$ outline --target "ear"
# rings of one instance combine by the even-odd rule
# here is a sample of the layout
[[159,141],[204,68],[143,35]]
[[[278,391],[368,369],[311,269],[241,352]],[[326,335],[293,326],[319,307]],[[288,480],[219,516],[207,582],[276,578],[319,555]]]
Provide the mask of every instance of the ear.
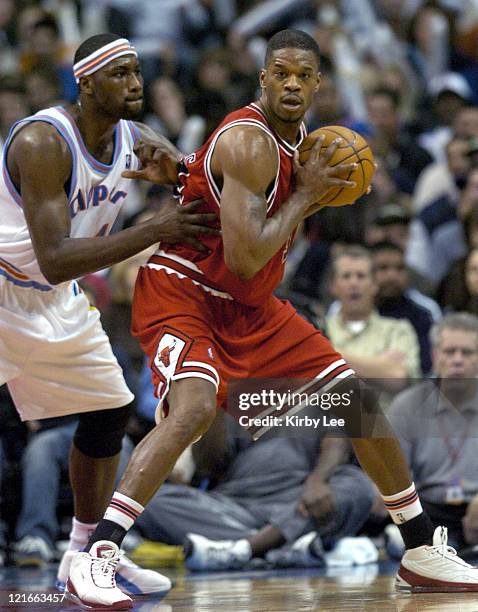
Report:
[[321,80],[321,74],[319,71],[317,74],[317,81],[314,91],[316,94],[319,89]]
[[78,86],[80,91],[91,95],[93,92],[93,80],[91,76],[83,76],[82,78],[81,76]]
[[265,89],[266,85],[265,84],[266,75],[266,71],[265,69],[261,69],[259,76],[260,86],[263,89]]

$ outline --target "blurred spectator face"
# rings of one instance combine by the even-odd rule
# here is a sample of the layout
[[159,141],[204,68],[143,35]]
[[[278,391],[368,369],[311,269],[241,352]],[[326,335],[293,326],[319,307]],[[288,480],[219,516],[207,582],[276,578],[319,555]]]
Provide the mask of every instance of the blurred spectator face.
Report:
[[374,277],[377,288],[377,295],[378,299],[396,298],[400,297],[407,288],[409,281],[403,254],[397,250],[393,249],[385,249],[377,251],[373,254],[374,272]]
[[36,112],[41,109],[49,107],[58,102],[61,96],[57,77],[53,81],[53,72],[49,79],[47,74],[42,74],[39,72],[31,72],[25,76],[25,83],[28,101],[33,112]]
[[319,93],[315,97],[311,107],[311,112],[323,123],[332,125],[341,118],[341,103],[334,80],[330,75],[322,75],[321,78]]
[[186,118],[184,106],[183,97],[176,85],[170,78],[164,77],[155,80],[151,87],[151,103],[152,109],[157,116],[162,120],[173,135],[177,134],[181,129]]
[[435,29],[435,20],[443,18],[443,12],[437,8],[433,7],[424,7],[417,13],[412,34],[415,44],[423,53],[427,54],[432,51],[433,37],[433,33]]
[[384,224],[377,222],[373,222],[367,225],[365,229],[365,243],[370,246],[372,246],[380,242],[390,242],[399,247],[402,251],[406,250],[408,243],[410,234],[409,223],[397,221]]
[[477,377],[478,373],[478,335],[467,330],[444,328],[441,333],[439,341],[433,350],[433,359],[434,371],[440,378],[449,379],[471,379]]
[[0,30],[5,28],[10,21],[14,13],[14,8],[15,8],[13,0],[0,0]]
[[204,89],[221,92],[228,86],[230,79],[230,70],[225,61],[211,57],[201,62],[198,69],[198,79],[200,84]]
[[478,168],[475,167],[468,175],[465,189],[467,197],[476,205],[478,205]]
[[465,279],[467,288],[470,294],[474,297],[478,297],[478,249],[474,248],[469,254],[466,262],[465,275]]
[[0,134],[4,137],[7,135],[10,128],[15,122],[29,115],[29,109],[24,94],[20,92],[10,91],[0,91]]
[[31,41],[31,49],[37,56],[44,57],[55,58],[58,50],[59,44],[58,36],[54,29],[47,26],[38,26],[33,29]]
[[373,279],[372,272],[372,264],[370,260],[362,257],[351,257],[345,254],[335,259],[333,277],[331,285],[331,291],[335,298],[340,301],[343,315],[347,318],[352,318],[362,319],[368,317],[373,309],[373,305],[376,292],[376,286]]
[[478,137],[478,107],[464,107],[458,111],[454,119],[453,128],[454,133],[457,137],[466,139],[470,137]]
[[169,77],[162,77],[155,80],[151,86],[152,106],[155,113],[161,116],[163,113],[167,112],[168,107],[174,106],[175,107],[182,106],[183,102],[183,97],[176,85]]
[[17,30],[17,38],[22,49],[31,48],[31,42],[33,37],[34,27],[37,22],[43,17],[45,16],[44,11],[37,5],[32,5],[24,8],[20,13],[18,17]]
[[461,138],[454,138],[447,146],[447,160],[450,171],[459,181],[458,185],[461,189],[466,178],[466,176],[471,167],[471,159],[467,156],[468,148],[468,141]]
[[367,97],[367,104],[369,120],[379,136],[385,137],[389,139],[394,139],[398,130],[399,124],[399,120],[397,110],[391,98],[384,94],[369,94]]
[[437,117],[439,122],[444,125],[450,125],[453,121],[458,113],[465,107],[466,101],[458,95],[449,91],[445,91],[439,94],[433,105],[433,110]]

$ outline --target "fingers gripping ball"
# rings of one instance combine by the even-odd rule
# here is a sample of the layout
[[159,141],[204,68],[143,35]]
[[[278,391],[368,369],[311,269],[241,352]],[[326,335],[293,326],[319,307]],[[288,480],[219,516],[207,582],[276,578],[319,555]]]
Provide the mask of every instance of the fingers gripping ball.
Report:
[[317,139],[321,134],[325,137],[321,147],[320,155],[336,139],[340,137],[342,140],[331,159],[329,165],[333,166],[343,163],[349,164],[357,162],[358,166],[355,170],[347,172],[342,178],[356,183],[356,187],[344,187],[336,186],[329,189],[317,203],[326,206],[341,206],[354,203],[359,198],[365,194],[372,180],[375,169],[373,153],[365,139],[358,133],[348,128],[341,126],[328,126],[317,129],[308,135],[299,148],[299,158],[301,165],[306,162],[310,154],[310,150]]

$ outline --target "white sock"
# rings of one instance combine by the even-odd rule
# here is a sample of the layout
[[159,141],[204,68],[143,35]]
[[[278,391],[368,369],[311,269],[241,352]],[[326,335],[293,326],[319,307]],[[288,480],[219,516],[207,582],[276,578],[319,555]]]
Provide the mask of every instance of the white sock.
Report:
[[127,531],[131,528],[135,521],[145,508],[139,503],[125,495],[115,491],[103,518],[115,522]]
[[72,528],[69,535],[69,541],[68,550],[79,551],[86,547],[90,537],[96,528],[98,523],[85,523],[81,522],[74,517],[73,516]]
[[389,513],[394,523],[398,525],[406,522],[414,518],[423,512],[421,504],[416,491],[414,483],[412,485],[403,491],[389,496],[382,495],[382,498]]

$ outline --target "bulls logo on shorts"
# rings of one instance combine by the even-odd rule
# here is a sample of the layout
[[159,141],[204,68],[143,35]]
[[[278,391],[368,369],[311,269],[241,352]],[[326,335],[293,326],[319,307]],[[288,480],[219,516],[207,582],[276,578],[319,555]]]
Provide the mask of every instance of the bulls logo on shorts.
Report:
[[154,361],[155,365],[161,374],[167,378],[169,378],[174,372],[182,351],[186,343],[181,339],[169,333],[165,333],[162,337],[159,343],[157,353]]

